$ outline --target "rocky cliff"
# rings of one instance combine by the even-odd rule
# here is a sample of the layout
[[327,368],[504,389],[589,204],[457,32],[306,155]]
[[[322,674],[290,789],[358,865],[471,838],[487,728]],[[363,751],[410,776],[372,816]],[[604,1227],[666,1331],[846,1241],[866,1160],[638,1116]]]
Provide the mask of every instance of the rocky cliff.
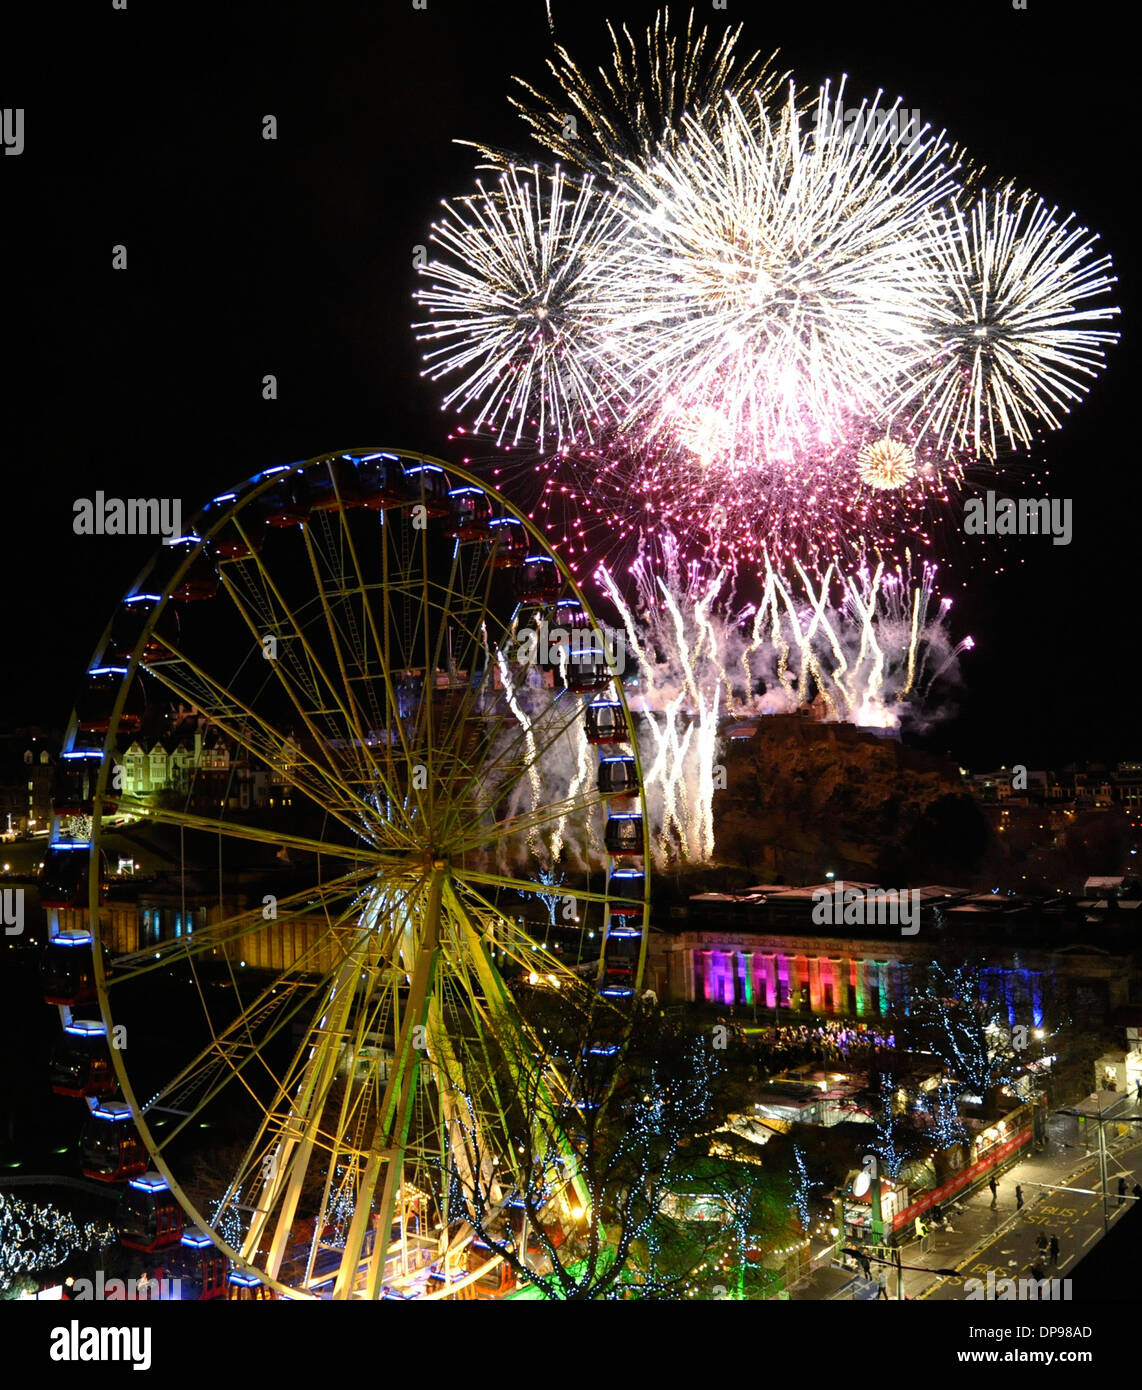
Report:
[[797,883],[822,880],[828,870],[845,879],[891,882],[967,884],[988,847],[991,834],[977,802],[966,790],[954,762],[851,725],[822,723],[800,714],[765,717],[751,738],[728,741],[725,751],[727,786],[714,800],[716,858],[720,867],[750,870],[756,881]]

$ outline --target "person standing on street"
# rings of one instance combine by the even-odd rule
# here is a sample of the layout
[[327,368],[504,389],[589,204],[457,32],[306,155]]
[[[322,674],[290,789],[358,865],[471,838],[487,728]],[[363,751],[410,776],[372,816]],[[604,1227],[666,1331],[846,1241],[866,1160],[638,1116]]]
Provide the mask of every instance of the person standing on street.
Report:
[[1060,1245],[1058,1238],[1056,1234],[1052,1234],[1050,1241],[1050,1262],[1053,1267],[1058,1265],[1058,1260]]
[[1119,1177],[1117,1183],[1117,1206],[1120,1207],[1124,1204],[1127,1190],[1126,1185],[1126,1179],[1123,1177]]
[[989,1180],[988,1186],[991,1193],[991,1209],[996,1209],[997,1205],[997,1199],[998,1185],[993,1174]]
[[1017,1184],[1015,1188],[1015,1194],[1017,1210],[1021,1210],[1024,1203],[1024,1198],[1021,1186]]

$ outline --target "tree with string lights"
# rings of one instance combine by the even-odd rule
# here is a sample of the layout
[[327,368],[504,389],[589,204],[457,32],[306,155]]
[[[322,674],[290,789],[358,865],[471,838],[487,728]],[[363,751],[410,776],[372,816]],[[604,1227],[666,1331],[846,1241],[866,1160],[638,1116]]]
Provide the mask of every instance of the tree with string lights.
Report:
[[913,1051],[925,1052],[936,1058],[944,1069],[949,1090],[942,1103],[958,1102],[965,1093],[978,1094],[986,1113],[997,1113],[999,1094],[1004,1087],[1014,1088],[1034,1054],[1041,1052],[1042,1029],[1033,1031],[1030,1022],[1011,1024],[1007,1004],[987,988],[987,968],[985,962],[964,962],[948,965],[934,960],[927,965],[920,988],[913,992],[908,1015],[899,1022],[898,1034]]
[[77,1253],[96,1250],[111,1244],[117,1239],[115,1229],[106,1223],[79,1222],[67,1212],[49,1204],[27,1203],[9,1193],[0,1192],[0,1297],[14,1296],[27,1289],[37,1273],[57,1269]]
[[544,1299],[594,1300],[679,1297],[703,1249],[713,1255],[743,1218],[715,1220],[700,1226],[671,1218],[674,1188],[686,1182],[687,1163],[709,1147],[702,1140],[716,1120],[720,1062],[706,1037],[687,1033],[650,1008],[639,1010],[622,1045],[601,1041],[599,1013],[592,1018],[569,1000],[547,999],[543,1027],[548,1057],[558,1058],[556,1068],[538,1062],[515,1074],[507,1110],[514,1157],[511,1173],[484,1150],[480,1118],[482,1102],[475,1086],[463,1091],[461,1113],[449,1117],[456,1137],[450,1175],[451,1208],[469,1229],[452,1242],[470,1238],[469,1269],[496,1256],[511,1270],[516,1286]]

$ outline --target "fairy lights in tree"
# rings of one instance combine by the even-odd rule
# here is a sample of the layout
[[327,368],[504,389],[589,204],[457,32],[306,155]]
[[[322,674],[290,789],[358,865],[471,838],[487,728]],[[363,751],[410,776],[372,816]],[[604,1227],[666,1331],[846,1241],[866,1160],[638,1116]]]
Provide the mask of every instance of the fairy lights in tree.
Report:
[[6,1290],[27,1275],[56,1268],[76,1253],[106,1247],[116,1240],[116,1231],[107,1223],[76,1221],[71,1214],[51,1205],[26,1203],[10,1194],[0,1192],[0,1289]]
[[802,1230],[808,1232],[811,1220],[809,1204],[809,1180],[803,1154],[799,1145],[794,1145],[794,1162],[795,1176],[793,1184],[793,1195]]

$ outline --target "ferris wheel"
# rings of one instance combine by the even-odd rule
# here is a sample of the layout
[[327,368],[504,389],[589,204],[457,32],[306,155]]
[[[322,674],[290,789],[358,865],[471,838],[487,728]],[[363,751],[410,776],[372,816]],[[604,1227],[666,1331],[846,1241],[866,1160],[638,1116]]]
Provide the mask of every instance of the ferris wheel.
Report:
[[[77,1018],[85,995],[58,985],[58,1001],[100,1080],[63,1092],[87,1098],[91,1125],[135,1134],[147,1158],[106,1170],[135,1184],[138,1205],[168,1199],[248,1278],[288,1298],[454,1297],[499,1258],[480,1254],[465,1197],[484,1176],[504,1202],[529,1180],[510,1137],[525,1090],[554,1174],[545,1218],[556,1224],[584,1215],[573,1135],[576,1100],[524,1004],[544,989],[578,997],[607,1054],[618,1052],[642,983],[649,897],[648,829],[636,735],[613,646],[563,562],[506,499],[461,470],[416,452],[366,448],[265,471],[205,506],[190,533],[168,542],[111,618],[70,725],[47,869],[49,928],[66,976],[88,930],[94,1018]],[[128,840],[168,855],[164,892],[133,913],[107,892],[109,846]]]

